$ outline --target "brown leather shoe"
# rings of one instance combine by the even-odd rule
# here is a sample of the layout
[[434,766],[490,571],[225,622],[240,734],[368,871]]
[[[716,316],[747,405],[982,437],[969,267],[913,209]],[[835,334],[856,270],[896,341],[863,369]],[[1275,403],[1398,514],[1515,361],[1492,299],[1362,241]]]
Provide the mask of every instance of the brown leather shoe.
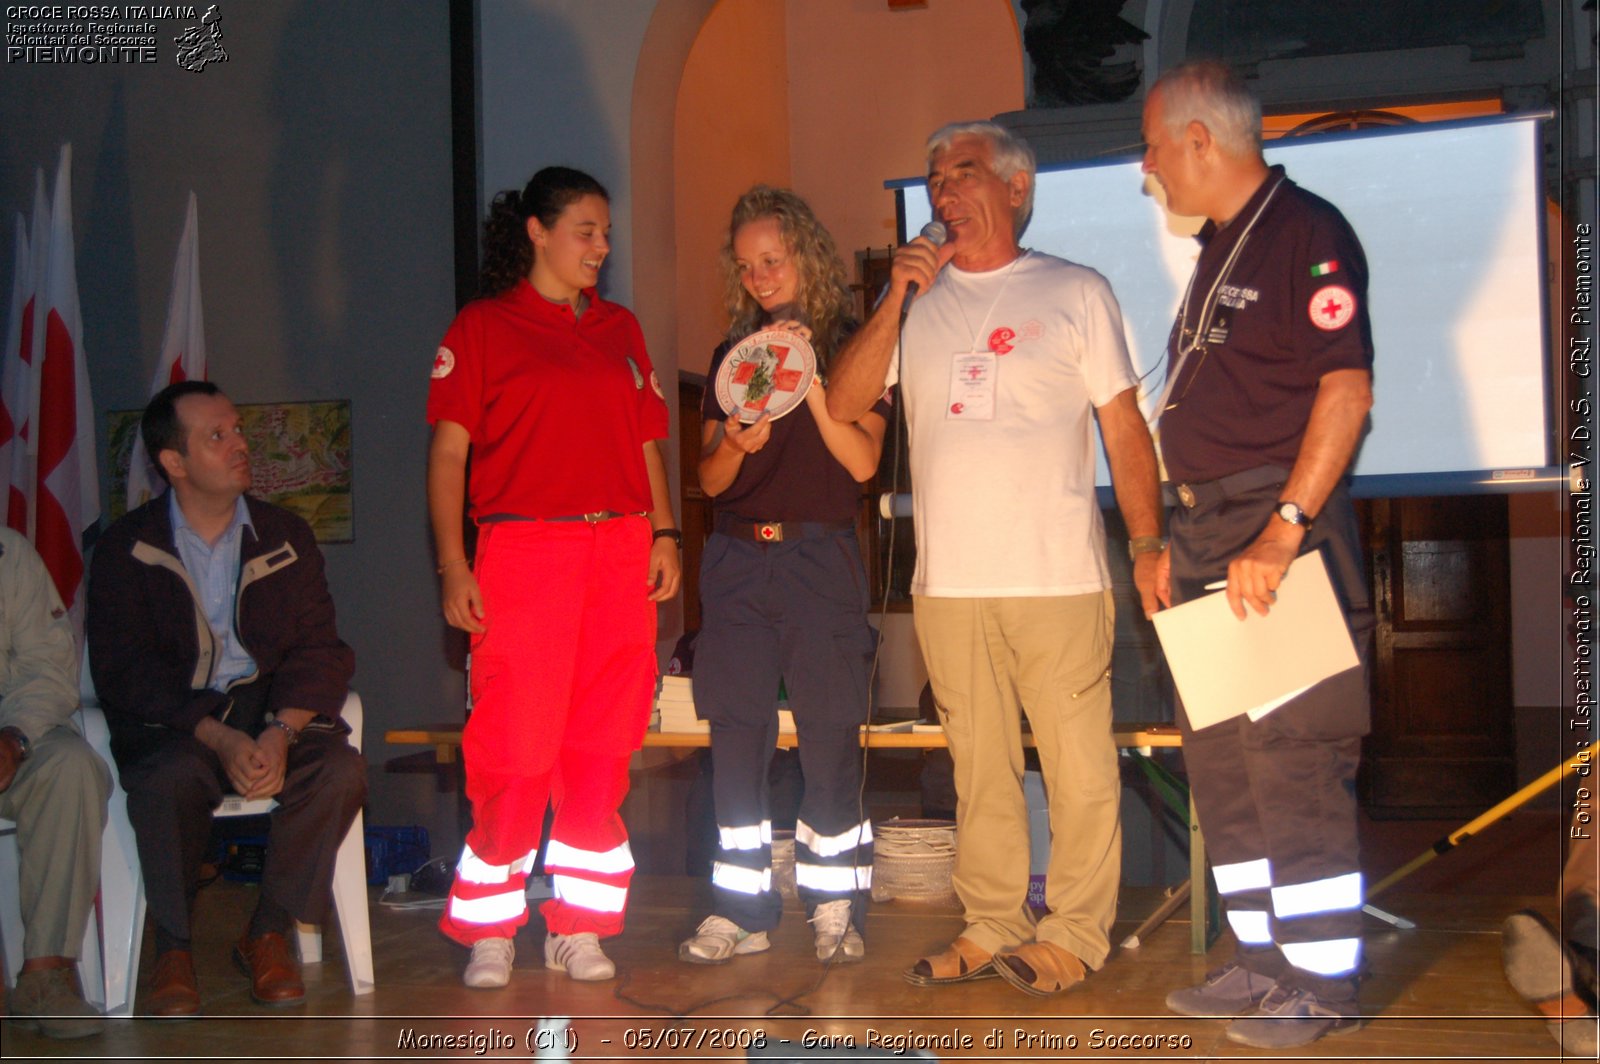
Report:
[[156,1018],[177,1019],[191,1017],[199,1013],[201,1005],[191,951],[185,950],[170,950],[160,954],[157,958],[146,1002],[148,1014]]
[[234,945],[233,956],[236,965],[251,978],[251,997],[258,1004],[272,1006],[288,1006],[303,1003],[305,995],[298,964],[291,955],[287,941],[282,934],[270,932],[255,938],[244,936]]

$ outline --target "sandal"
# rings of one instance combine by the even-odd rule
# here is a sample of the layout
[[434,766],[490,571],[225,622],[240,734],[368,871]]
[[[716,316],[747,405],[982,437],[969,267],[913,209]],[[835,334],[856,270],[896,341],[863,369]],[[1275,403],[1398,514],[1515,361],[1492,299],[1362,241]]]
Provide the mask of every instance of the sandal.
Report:
[[1033,996],[1046,997],[1059,993],[1083,981],[1086,976],[1086,968],[1081,960],[1060,946],[1048,941],[1036,941],[1004,950],[994,955],[995,972],[1012,985]]
[[902,973],[908,983],[919,986],[935,986],[996,977],[994,955],[963,936],[955,939],[945,950],[933,956],[921,959]]

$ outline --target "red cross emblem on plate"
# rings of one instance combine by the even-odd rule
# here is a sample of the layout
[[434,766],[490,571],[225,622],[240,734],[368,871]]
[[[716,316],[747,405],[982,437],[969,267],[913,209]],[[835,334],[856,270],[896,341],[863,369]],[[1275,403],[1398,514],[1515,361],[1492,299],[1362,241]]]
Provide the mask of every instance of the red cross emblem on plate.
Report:
[[1325,331],[1334,331],[1342,328],[1353,319],[1356,308],[1355,296],[1346,288],[1338,285],[1329,285],[1318,290],[1311,298],[1308,308],[1310,320],[1316,327]]
[[776,541],[781,540],[782,536],[781,531],[781,526],[774,524],[763,524],[757,526],[757,533],[760,539],[764,541]]
[[[791,351],[789,347],[770,343],[766,348],[777,360],[772,372],[772,388],[756,402],[745,401],[744,406],[748,409],[763,409],[778,392],[792,393],[796,390],[803,375],[801,370],[783,368]],[[746,386],[755,374],[759,363],[758,358],[748,358],[734,370],[733,383]]]

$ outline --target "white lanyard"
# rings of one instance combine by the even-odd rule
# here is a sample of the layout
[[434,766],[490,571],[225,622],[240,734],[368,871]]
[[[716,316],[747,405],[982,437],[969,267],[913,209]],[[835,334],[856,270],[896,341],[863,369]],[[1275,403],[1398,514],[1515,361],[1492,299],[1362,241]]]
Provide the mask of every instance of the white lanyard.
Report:
[[979,337],[983,336],[994,311],[1001,300],[1018,265],[1031,254],[1031,250],[1023,250],[1011,263],[1005,274],[1001,286],[989,305],[978,331],[973,331],[963,305],[963,301],[958,294],[954,301],[971,338],[970,352],[978,352]]
[[1156,405],[1152,421],[1158,420],[1167,409],[1170,396],[1190,354],[1202,346],[1205,337],[1209,334],[1218,303],[1219,292],[1229,277],[1254,227],[1286,177],[1280,174],[1244,228],[1225,261],[1200,308],[1200,315],[1192,334],[1187,326],[1194,283],[1199,269],[1197,265],[1189,280],[1175,326],[1177,334],[1176,355],[1159,401]]

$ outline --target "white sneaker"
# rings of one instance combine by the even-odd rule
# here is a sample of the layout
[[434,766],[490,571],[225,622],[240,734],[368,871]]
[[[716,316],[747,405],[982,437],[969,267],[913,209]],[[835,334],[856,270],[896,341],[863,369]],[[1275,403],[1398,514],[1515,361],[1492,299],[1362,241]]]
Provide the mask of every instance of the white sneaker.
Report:
[[500,988],[508,985],[514,958],[514,944],[511,938],[486,938],[473,944],[471,958],[463,974],[463,983],[472,988]]
[[597,934],[591,932],[568,935],[547,934],[544,947],[546,968],[566,972],[570,978],[580,981],[599,981],[615,977],[615,965],[601,950]]
[[767,932],[747,932],[726,918],[712,914],[701,922],[694,935],[679,945],[679,959],[689,963],[716,964],[725,962],[734,956],[762,952],[770,948]]
[[851,920],[851,902],[845,899],[820,904],[809,921],[813,924],[817,959],[825,963],[831,960],[846,962],[861,960],[864,955],[864,942]]

